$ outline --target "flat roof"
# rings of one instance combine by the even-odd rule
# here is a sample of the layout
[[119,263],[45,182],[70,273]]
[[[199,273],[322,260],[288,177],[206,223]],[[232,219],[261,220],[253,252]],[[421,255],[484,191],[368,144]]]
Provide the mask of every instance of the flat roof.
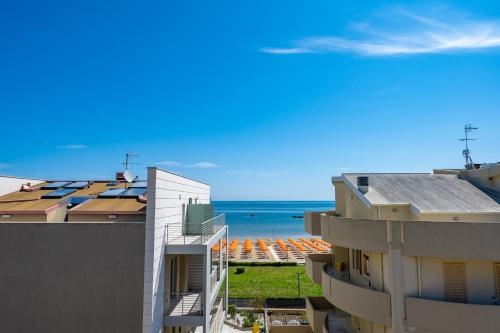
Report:
[[[500,213],[500,205],[491,197],[468,181],[463,179],[459,179],[456,175],[440,174],[385,173],[344,173],[341,178],[359,195],[373,205],[410,205],[420,213]],[[357,176],[369,176],[369,186],[368,191],[363,195],[357,188]],[[338,177],[333,181],[340,181]]]
[[78,190],[66,196],[59,198],[43,198],[41,197],[53,191],[53,189],[40,189],[49,182],[42,183],[35,186],[35,190],[30,192],[26,191],[18,191],[10,193],[0,197],[0,214],[45,214],[53,208],[56,208],[65,203],[68,198],[74,197],[89,196],[94,197],[82,204],[75,206],[67,212],[78,214],[79,209],[85,207],[82,212],[90,213],[93,209],[100,213],[117,213],[115,212],[145,214],[146,203],[140,201],[135,198],[97,198],[99,194],[113,188],[125,188],[126,184],[122,182],[109,186],[110,181],[91,181],[90,186]]

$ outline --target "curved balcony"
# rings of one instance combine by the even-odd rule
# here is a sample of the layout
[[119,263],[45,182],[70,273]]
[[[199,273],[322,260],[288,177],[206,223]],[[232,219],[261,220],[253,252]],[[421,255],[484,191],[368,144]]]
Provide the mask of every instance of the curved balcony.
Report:
[[484,305],[446,302],[410,297],[406,297],[406,312],[407,316],[406,325],[410,327],[416,327],[418,331],[453,332],[457,333],[476,332],[486,333],[493,332],[498,332],[500,327],[500,306],[496,305]]
[[500,223],[476,222],[446,222],[424,221],[387,221],[364,219],[341,218],[333,216],[321,215],[321,233],[324,240],[338,246],[382,253],[387,253],[389,246],[387,229],[391,230],[392,238],[392,246],[401,247],[407,256],[433,257],[451,259],[500,260],[500,243],[498,239],[500,232]]
[[349,248],[359,249],[376,252],[387,252],[387,240],[386,225],[385,221],[381,221],[365,219],[359,219],[343,218],[323,215],[321,219],[321,224],[322,238],[326,241],[334,245]]
[[325,265],[322,274],[322,286],[324,295],[330,303],[342,310],[353,315],[358,316],[367,320],[386,325],[391,325],[390,294],[354,285],[349,282],[347,277],[341,274],[345,272],[337,272],[327,265]]
[[322,276],[323,266],[332,262],[332,254],[309,254],[305,256],[305,267],[306,273],[311,279],[314,283],[318,284],[322,284]]

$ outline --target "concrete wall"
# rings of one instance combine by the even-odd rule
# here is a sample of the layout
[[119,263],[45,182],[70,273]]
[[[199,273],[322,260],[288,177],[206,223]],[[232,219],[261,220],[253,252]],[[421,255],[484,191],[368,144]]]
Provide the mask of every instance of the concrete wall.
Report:
[[500,306],[490,305],[479,305],[436,301],[407,297],[406,300],[406,311],[407,315],[406,324],[410,327],[416,327],[416,332],[440,332],[467,333],[472,332],[491,333],[499,331],[500,323]]
[[135,333],[140,331],[142,326],[143,269],[144,265],[144,223],[127,224],[97,223],[84,224],[54,223],[0,223],[0,332],[30,333],[35,332],[65,333],[70,332]]
[[164,241],[166,223],[182,223],[185,215],[185,208],[191,198],[193,203],[210,204],[210,186],[157,168],[151,167],[148,170],[148,195],[146,219],[146,231],[144,281],[144,301],[143,324],[143,333],[154,333],[163,332],[164,300],[165,270]]
[[332,304],[340,309],[353,315],[358,316],[370,321],[386,325],[391,324],[391,298],[389,293],[377,291],[367,288],[357,286],[347,282],[342,281],[329,275],[323,271],[322,278],[322,286],[324,295]]
[[21,178],[9,176],[0,176],[0,196],[13,192],[14,192],[19,190],[23,184],[30,183],[33,185],[39,184],[45,182],[42,180],[25,178]]

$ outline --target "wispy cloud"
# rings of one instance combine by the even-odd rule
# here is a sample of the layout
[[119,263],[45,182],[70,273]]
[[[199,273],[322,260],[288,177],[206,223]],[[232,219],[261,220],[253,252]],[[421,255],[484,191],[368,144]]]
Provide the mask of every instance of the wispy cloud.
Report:
[[190,163],[183,163],[176,161],[160,161],[162,162],[157,162],[155,163],[156,165],[172,167],[191,168],[207,169],[208,168],[215,168],[219,167],[219,165],[212,162],[202,161],[204,162]]
[[59,149],[65,149],[72,150],[79,149],[83,149],[87,148],[87,145],[81,144],[65,144],[67,145],[63,145],[56,147]]
[[262,48],[261,52],[275,54],[326,53],[332,52],[336,53],[347,52],[368,56],[410,55],[436,53],[469,52],[500,47],[500,20],[473,19],[467,13],[459,13],[449,8],[438,11],[429,10],[427,14],[422,14],[402,8],[391,8],[375,14],[370,21],[353,23],[349,27],[352,37],[330,36],[313,36],[294,41],[290,47],[281,48],[273,47]]
[[187,165],[187,167],[194,168],[199,168],[203,169],[210,168],[215,168],[219,166],[219,165],[216,164],[211,162],[197,162],[199,163],[195,163]]
[[156,165],[172,167],[178,167],[182,164],[176,161],[162,161],[160,162],[153,163]]
[[229,174],[242,176],[251,177],[278,177],[286,174],[290,172],[292,170],[290,169],[285,169],[274,171],[262,170],[240,169],[238,170],[232,170],[228,171]]
[[3,169],[11,167],[11,165],[7,163],[0,163],[0,169]]

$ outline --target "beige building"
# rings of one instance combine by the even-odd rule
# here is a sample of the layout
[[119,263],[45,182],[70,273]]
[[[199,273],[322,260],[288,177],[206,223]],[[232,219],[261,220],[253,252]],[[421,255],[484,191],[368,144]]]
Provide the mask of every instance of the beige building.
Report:
[[[331,255],[313,254],[306,257],[306,269],[309,276],[323,287],[324,298],[335,307],[348,313],[353,327],[360,332],[500,332],[500,163],[484,165],[474,170],[436,170],[431,174],[385,174],[381,173],[345,174],[332,178],[336,199],[336,212],[305,213],[305,230],[334,245]],[[325,313],[308,306],[314,315],[311,319],[314,327],[321,327],[327,332],[330,326]]]
[[[40,180],[0,176],[0,295],[0,321],[4,332],[114,332],[119,333],[200,332],[220,333],[227,304],[227,253],[222,243],[229,236],[224,215],[215,216],[211,204],[210,185],[156,168],[150,167],[145,180],[125,180],[119,172],[113,180]],[[217,243],[219,251],[212,250]]]

